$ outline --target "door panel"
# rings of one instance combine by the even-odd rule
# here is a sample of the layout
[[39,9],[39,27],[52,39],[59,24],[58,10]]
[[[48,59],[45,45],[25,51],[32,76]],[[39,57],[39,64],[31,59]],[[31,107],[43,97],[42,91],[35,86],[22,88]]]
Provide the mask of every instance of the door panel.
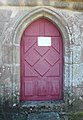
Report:
[[[59,36],[59,32],[58,29],[53,25],[55,24],[53,24],[49,21],[45,21],[45,35],[48,36]],[[51,27],[51,28],[50,29],[50,27]]]
[[[20,54],[21,58],[20,62],[21,70],[20,68],[21,74],[21,79],[20,96],[20,100],[26,101],[31,100],[61,100],[63,97],[62,93],[63,87],[63,48],[62,38],[60,33],[56,26],[49,21],[49,20],[42,18],[35,21],[28,26],[24,32],[22,36],[21,43],[21,50]],[[51,46],[38,46],[38,37],[50,37],[51,39]]]

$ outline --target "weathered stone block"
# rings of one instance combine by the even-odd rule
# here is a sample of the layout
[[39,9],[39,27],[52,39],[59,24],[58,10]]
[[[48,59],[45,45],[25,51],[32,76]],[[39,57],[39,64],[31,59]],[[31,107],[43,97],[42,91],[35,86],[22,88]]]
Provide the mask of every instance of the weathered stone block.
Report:
[[0,8],[0,22],[5,22],[9,21],[10,17],[10,16],[12,12],[11,10],[1,10]]
[[[0,46],[0,66],[2,63],[2,54],[1,43]],[[1,36],[0,39],[0,43],[2,39],[2,38]]]
[[24,4],[25,2],[25,5],[38,5],[39,2],[40,6],[43,2],[43,0],[37,1],[39,0],[34,0],[34,3],[33,0],[25,0]]
[[12,5],[17,5],[15,6],[19,5],[19,1],[21,0],[9,0],[11,1],[7,0],[6,3],[6,4],[11,6]]
[[72,48],[73,52],[73,63],[81,63],[81,46],[73,46],[73,50]]
[[2,34],[4,29],[5,23],[6,22],[0,22],[0,37]]
[[38,114],[34,113],[28,115],[28,120],[60,120],[59,114],[55,112],[48,112],[44,113],[36,113]]
[[[73,86],[73,95],[74,97],[79,99],[82,100],[83,100],[83,83],[82,83],[78,86],[80,87],[76,86],[78,87]],[[81,88],[80,86],[81,84],[82,86]]]
[[14,55],[13,58],[13,62],[16,64],[20,64],[20,55],[19,50],[20,52],[20,46],[13,46],[14,52],[15,57]]
[[0,103],[1,105],[4,101],[5,93],[4,95],[5,92],[4,91],[5,87],[4,89],[4,84],[0,84]]
[[65,58],[64,56],[65,60],[64,58],[66,64],[71,64],[72,62],[72,57],[73,59],[72,52],[73,51],[66,51]]
[[[10,81],[11,72],[10,68],[3,65],[3,66],[0,67],[0,83],[3,84],[7,84],[8,83],[8,85],[11,84]],[[9,83],[7,82],[9,81]]]
[[83,47],[81,47],[81,61],[83,64]]
[[65,81],[63,81],[65,85],[65,87],[69,87],[70,83],[70,66],[67,64],[65,64],[64,69],[64,75],[63,80]]
[[7,44],[5,45],[4,45],[2,49],[3,50],[2,54],[3,53],[2,57],[3,63],[9,64],[13,63],[12,62],[13,57],[12,59],[13,48],[12,50],[13,47]]
[[83,64],[72,64],[74,65],[70,67],[72,67],[72,76],[73,86],[76,86],[82,83],[83,81]]

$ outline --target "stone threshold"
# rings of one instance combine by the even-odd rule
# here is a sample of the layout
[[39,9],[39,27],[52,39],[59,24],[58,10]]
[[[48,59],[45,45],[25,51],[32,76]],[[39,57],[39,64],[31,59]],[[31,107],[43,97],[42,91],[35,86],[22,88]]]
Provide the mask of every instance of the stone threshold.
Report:
[[33,111],[28,109],[28,108],[16,106],[15,107],[1,106],[0,107],[0,120],[68,120],[68,114],[66,112],[62,112],[50,111],[39,111],[41,112],[38,111],[34,111],[33,113]]

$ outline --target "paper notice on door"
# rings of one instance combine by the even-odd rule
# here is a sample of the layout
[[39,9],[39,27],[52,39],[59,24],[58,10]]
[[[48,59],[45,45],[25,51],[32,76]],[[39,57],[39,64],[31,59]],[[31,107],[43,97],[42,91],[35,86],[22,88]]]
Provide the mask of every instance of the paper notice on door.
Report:
[[51,37],[38,37],[38,46],[51,46]]

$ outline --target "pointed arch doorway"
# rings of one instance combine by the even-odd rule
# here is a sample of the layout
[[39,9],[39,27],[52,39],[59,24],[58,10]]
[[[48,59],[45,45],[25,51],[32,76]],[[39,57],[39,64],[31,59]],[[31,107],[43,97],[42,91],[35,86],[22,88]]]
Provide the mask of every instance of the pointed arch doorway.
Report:
[[21,101],[44,100],[62,100],[63,98],[63,41],[60,32],[56,26],[51,22],[48,20],[44,18],[41,18],[33,22],[27,27],[23,33],[21,40],[20,49],[20,69],[21,73],[20,76],[21,80],[20,87],[20,99]]

